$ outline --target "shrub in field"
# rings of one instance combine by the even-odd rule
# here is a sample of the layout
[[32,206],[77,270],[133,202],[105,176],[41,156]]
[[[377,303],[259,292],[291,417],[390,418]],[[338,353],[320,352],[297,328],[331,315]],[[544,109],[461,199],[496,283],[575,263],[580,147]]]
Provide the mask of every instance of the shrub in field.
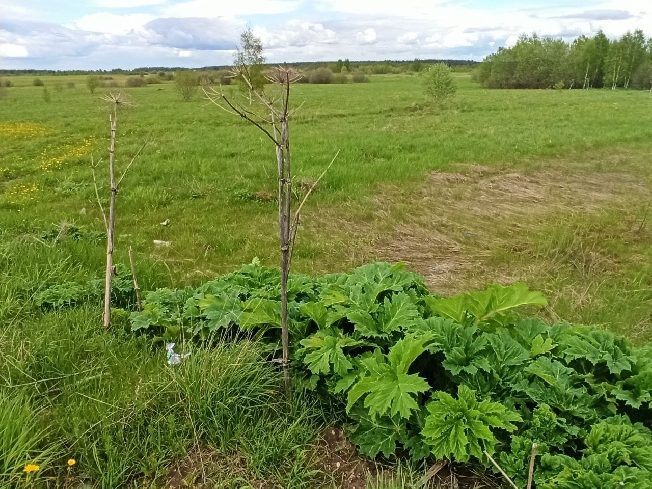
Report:
[[175,89],[181,96],[184,101],[189,101],[197,91],[199,86],[199,79],[195,71],[185,70],[176,72],[174,81]]
[[437,63],[427,68],[423,75],[423,82],[426,93],[436,101],[441,102],[455,94],[456,90],[456,86],[449,67],[444,63]]
[[9,88],[13,86],[13,82],[9,79],[3,80],[0,84],[1,85],[7,88]]
[[44,82],[39,78],[35,78],[33,81],[33,86],[38,87],[40,87],[44,86]]
[[353,73],[352,78],[353,83],[364,83],[369,82],[369,78],[364,72],[358,71]]
[[47,87],[43,87],[43,99],[46,103],[50,103],[51,99],[50,93]]
[[67,86],[68,89],[72,89],[76,88],[76,84],[73,82],[67,82],[66,86]]
[[309,80],[309,84],[330,84],[332,80],[333,74],[329,69],[325,68],[318,68],[310,73]]
[[161,84],[162,82],[162,80],[156,75],[148,75],[145,79],[147,84],[149,85],[152,84]]
[[349,83],[350,79],[346,74],[342,73],[336,73],[332,75],[331,83],[338,84],[344,84]]
[[167,73],[163,71],[159,71],[157,74],[158,77],[163,80],[166,79]]
[[92,95],[94,93],[96,89],[100,86],[100,79],[101,78],[96,75],[90,75],[86,78],[85,82],[86,86]]
[[147,80],[143,77],[135,77],[133,76],[128,78],[125,82],[125,86],[130,88],[143,87],[147,86]]
[[[400,449],[416,460],[427,458],[469,461],[491,468],[485,453],[497,454],[501,465],[520,487],[524,487],[532,443],[538,443],[540,459],[535,472],[537,487],[610,487],[622,483],[643,484],[652,474],[652,408],[652,345],[638,348],[608,331],[561,322],[553,325],[519,313],[519,309],[546,306],[545,297],[521,284],[490,286],[487,290],[444,298],[428,293],[421,278],[397,265],[374,263],[347,273],[314,278],[301,275],[290,276],[291,352],[297,382],[344,406],[352,426],[351,440],[367,455],[389,457]],[[278,348],[280,315],[279,272],[253,264],[194,289],[163,289],[147,294],[143,312],[131,314],[132,329],[166,338],[210,337],[218,332],[235,336],[239,330],[257,336]],[[584,485],[572,486],[576,480],[586,481]]]

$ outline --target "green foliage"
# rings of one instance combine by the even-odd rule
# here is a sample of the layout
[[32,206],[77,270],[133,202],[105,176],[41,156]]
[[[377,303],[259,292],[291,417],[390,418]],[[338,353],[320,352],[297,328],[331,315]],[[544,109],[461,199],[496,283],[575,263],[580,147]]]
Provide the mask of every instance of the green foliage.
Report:
[[[637,349],[610,332],[561,322],[551,326],[538,319],[522,317],[521,311],[546,306],[546,298],[519,282],[509,286],[491,285],[485,290],[444,298],[429,294],[421,278],[397,265],[373,262],[346,274],[329,275],[319,278],[296,275],[290,277],[291,358],[303,385],[345,406],[350,420],[351,439],[368,457],[396,455],[398,449],[406,450],[416,460],[432,456],[488,464],[483,452],[498,453],[505,469],[518,479],[526,470],[532,443],[539,443],[540,453],[550,457],[564,456],[576,461],[592,455],[584,447],[601,445],[599,431],[587,438],[594,426],[618,414],[624,422],[632,418],[651,427],[652,348]],[[143,313],[132,313],[132,329],[170,338],[208,337],[216,329],[254,331],[274,349],[279,345],[279,273],[254,263],[196,289],[160,290],[147,294]],[[553,468],[548,468],[545,477],[554,480]],[[625,460],[632,455],[619,450]]]
[[423,74],[423,78],[424,88],[428,96],[432,97],[435,101],[439,103],[452,96],[456,93],[457,88],[450,69],[447,64],[443,63],[437,63],[428,67]]
[[458,400],[454,399],[451,395],[445,392],[436,392],[433,396],[433,401],[426,405],[429,413],[422,433],[428,443],[432,448],[432,452],[438,459],[449,458],[465,462],[472,456],[482,460],[484,451],[494,453],[497,440],[491,429],[501,429],[513,432],[517,428],[512,422],[522,422],[520,415],[508,411],[504,405],[486,399],[478,402],[474,391],[462,384],[458,390]]
[[647,82],[645,65],[649,62],[652,52],[643,32],[638,30],[624,34],[620,39],[609,40],[601,30],[594,37],[580,36],[569,45],[562,40],[547,37],[541,38],[536,35],[530,37],[523,35],[512,48],[501,48],[495,53],[487,57],[477,71],[476,79],[485,86],[491,88],[598,88],[631,87],[649,89],[651,84]]

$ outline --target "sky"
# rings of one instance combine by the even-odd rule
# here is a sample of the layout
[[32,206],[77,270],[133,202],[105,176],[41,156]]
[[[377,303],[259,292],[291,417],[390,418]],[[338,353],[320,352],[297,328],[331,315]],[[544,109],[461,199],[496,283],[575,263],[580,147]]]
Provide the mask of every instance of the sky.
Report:
[[0,69],[128,69],[145,66],[194,67],[230,64],[241,32],[249,25],[262,40],[268,62],[327,61],[348,58],[352,60],[461,59],[480,60],[500,47],[513,45],[522,32],[560,37],[569,41],[582,34],[590,35],[601,29],[611,38],[639,28],[652,37],[652,2],[648,0],[392,0],[120,0],[0,0]]

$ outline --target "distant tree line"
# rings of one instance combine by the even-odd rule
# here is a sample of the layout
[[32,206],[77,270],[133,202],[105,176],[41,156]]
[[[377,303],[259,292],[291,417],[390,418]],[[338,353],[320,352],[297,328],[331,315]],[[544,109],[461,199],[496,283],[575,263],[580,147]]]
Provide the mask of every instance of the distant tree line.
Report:
[[[479,63],[468,60],[437,60],[433,59],[396,61],[387,60],[383,61],[351,61],[341,59],[335,62],[305,62],[287,63],[292,67],[304,71],[309,71],[319,68],[328,68],[334,73],[340,73],[344,67],[347,72],[361,71],[368,75],[372,74],[401,73],[411,71],[420,71],[429,65],[437,63],[444,62],[453,69],[469,70]],[[188,69],[181,67],[141,67],[131,70],[118,68],[110,70],[48,70],[28,69],[24,70],[0,69],[0,75],[29,75],[38,76],[69,75],[130,75],[135,76],[156,74],[160,72],[173,72],[182,71]],[[226,65],[195,68],[197,72],[210,71],[218,71],[228,69]],[[271,68],[277,65],[265,64],[264,68]]]
[[554,88],[627,88],[652,89],[652,39],[647,39],[641,30],[625,33],[620,39],[610,40],[601,30],[594,37],[580,36],[571,45],[560,39],[545,37],[522,35],[514,47],[508,48],[499,48],[498,52],[487,57],[474,72],[474,78],[484,86],[490,88],[532,88],[537,89]]

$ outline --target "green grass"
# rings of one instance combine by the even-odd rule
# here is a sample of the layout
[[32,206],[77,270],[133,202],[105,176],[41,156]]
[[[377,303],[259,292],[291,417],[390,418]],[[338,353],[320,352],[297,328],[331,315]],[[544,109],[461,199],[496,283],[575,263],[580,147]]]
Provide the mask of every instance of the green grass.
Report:
[[[458,96],[445,108],[429,104],[417,76],[374,76],[369,84],[294,86],[292,98],[300,107],[291,124],[295,178],[315,179],[339,149],[339,157],[306,205],[293,264],[295,272],[338,272],[375,259],[404,260],[443,293],[484,286],[488,282],[522,280],[550,297],[546,318],[600,324],[641,343],[652,340],[652,167],[649,161],[652,115],[650,93],[630,91],[487,91],[458,75]],[[310,487],[313,475],[310,448],[325,415],[309,399],[284,397],[278,372],[262,363],[255,343],[215,344],[197,351],[177,369],[166,366],[161,346],[131,335],[121,321],[109,332],[101,331],[99,303],[66,310],[37,309],[33,301],[47,286],[102,277],[104,265],[103,223],[95,199],[90,161],[103,159],[98,173],[101,195],[107,196],[108,111],[98,92],[91,96],[82,77],[42,77],[52,100],[44,102],[42,87],[32,87],[32,77],[11,77],[14,84],[0,101],[0,389],[0,432],[12,434],[2,439],[3,483],[25,482],[22,463],[40,463],[39,479],[53,487],[87,481],[107,489],[161,481],[170,465],[207,450],[239,463],[213,463],[218,472],[202,476],[230,487],[235,481],[270,480],[284,487]],[[117,202],[116,259],[126,265],[129,245],[134,247],[140,288],[193,285],[259,257],[264,265],[277,264],[276,203],[255,198],[254,192],[276,192],[274,150],[260,132],[198,97],[185,104],[169,83],[125,90],[136,104],[118,114],[117,169],[122,170],[147,137],[151,140],[124,180]],[[171,241],[171,247],[155,247],[153,239]],[[65,465],[69,456],[79,461],[69,472]]]

